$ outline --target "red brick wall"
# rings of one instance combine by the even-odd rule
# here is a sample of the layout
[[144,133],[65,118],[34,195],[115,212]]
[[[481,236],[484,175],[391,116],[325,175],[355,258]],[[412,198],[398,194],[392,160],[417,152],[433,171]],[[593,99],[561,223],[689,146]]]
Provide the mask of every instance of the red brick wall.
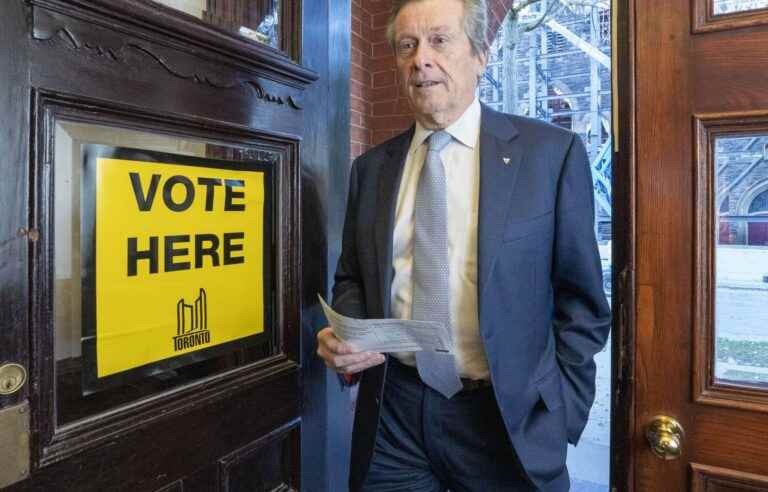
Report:
[[[401,132],[411,124],[413,119],[407,100],[400,92],[396,80],[395,63],[392,51],[386,40],[385,32],[391,6],[391,0],[352,0],[351,53],[351,158],[355,158],[373,146],[382,142]],[[488,0],[489,18],[489,39],[493,38],[513,0]]]

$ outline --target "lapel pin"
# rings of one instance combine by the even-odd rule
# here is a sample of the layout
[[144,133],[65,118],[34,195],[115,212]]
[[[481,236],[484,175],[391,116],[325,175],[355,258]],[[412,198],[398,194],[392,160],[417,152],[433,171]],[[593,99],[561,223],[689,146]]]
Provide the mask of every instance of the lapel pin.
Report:
[[505,165],[508,165],[510,162],[510,158],[508,157],[503,157],[502,159]]

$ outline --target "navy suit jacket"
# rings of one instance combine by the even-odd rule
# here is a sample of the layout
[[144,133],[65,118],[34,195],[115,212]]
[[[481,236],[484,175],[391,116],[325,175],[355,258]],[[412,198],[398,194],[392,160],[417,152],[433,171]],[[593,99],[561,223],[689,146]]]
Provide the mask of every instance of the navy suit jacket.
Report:
[[[594,232],[594,207],[593,186],[588,158],[580,138],[573,133],[536,120],[499,113],[483,105],[480,134],[480,183],[478,221],[478,283],[479,327],[489,365],[493,387],[509,437],[529,478],[542,490],[567,491],[568,475],[564,465],[568,441],[577,443],[594,399],[595,367],[593,356],[604,346],[610,326],[610,310],[602,289],[602,273]],[[402,171],[414,128],[366,152],[353,163],[342,245],[333,291],[333,307],[344,315],[364,318],[390,317],[390,289],[394,271],[392,256],[394,214]],[[362,485],[372,455],[387,364],[365,370],[360,381],[353,436],[349,487],[354,491]]]

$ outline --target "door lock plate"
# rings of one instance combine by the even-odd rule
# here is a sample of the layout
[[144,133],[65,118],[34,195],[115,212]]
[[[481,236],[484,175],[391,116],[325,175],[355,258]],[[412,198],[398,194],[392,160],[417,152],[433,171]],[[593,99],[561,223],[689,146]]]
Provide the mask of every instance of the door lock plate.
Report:
[[30,419],[28,402],[23,403],[0,410],[0,489],[25,479],[29,477],[30,457],[30,430],[29,423]]

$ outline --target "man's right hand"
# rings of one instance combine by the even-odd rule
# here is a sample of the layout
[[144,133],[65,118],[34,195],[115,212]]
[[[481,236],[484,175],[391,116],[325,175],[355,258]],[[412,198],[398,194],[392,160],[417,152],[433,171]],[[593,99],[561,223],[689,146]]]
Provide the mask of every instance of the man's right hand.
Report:
[[324,361],[327,367],[341,374],[353,374],[383,363],[386,360],[384,354],[373,352],[358,352],[350,345],[337,338],[330,327],[326,327],[318,332],[317,336],[318,346],[317,353]]

